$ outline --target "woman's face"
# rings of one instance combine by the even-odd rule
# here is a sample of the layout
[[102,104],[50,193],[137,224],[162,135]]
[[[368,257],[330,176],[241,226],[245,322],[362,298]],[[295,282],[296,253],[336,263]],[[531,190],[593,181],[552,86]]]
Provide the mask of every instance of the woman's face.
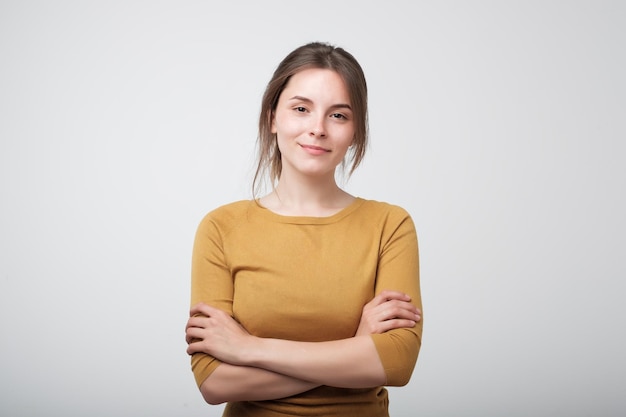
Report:
[[342,161],[354,137],[354,120],[348,91],[340,75],[333,70],[313,68],[301,71],[292,76],[279,98],[272,122],[271,131],[277,135],[277,141],[282,157],[282,175],[302,175],[334,178],[334,170]]

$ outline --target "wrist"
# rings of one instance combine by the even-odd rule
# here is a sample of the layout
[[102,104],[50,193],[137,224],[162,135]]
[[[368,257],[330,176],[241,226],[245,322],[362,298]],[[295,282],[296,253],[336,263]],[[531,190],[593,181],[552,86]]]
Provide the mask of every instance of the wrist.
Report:
[[261,361],[262,353],[263,351],[264,339],[256,336],[250,335],[247,340],[245,344],[245,348],[240,352],[239,357],[239,365],[246,366],[257,366]]
[[260,337],[252,336],[251,340],[246,353],[246,365],[251,366],[263,368],[266,364],[268,360],[270,355],[274,348],[271,345],[273,339],[269,339]]

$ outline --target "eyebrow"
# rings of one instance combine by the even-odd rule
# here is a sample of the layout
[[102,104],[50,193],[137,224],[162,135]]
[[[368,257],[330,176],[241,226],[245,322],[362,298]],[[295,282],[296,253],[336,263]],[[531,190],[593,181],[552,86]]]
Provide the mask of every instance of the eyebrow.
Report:
[[[308,103],[312,103],[314,102],[310,99],[302,96],[297,96],[297,95],[292,97],[288,100],[294,100],[303,101]],[[337,108],[348,108],[346,109],[352,110],[351,106],[348,104],[343,103],[339,103],[331,106],[330,108],[334,109]]]

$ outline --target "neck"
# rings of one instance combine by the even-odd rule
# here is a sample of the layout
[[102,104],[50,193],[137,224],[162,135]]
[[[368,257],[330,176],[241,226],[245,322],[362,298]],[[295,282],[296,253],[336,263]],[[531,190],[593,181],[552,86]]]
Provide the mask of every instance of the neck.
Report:
[[336,213],[349,205],[355,198],[343,190],[337,185],[334,176],[331,180],[327,179],[323,180],[319,178],[300,178],[296,179],[282,175],[274,191],[261,199],[262,204],[267,208],[279,214],[298,216],[309,216],[322,217],[329,216]]

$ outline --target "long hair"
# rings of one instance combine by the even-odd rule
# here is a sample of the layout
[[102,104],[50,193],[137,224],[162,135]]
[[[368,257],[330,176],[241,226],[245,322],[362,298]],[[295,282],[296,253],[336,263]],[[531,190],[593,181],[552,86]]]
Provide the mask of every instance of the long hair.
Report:
[[259,126],[257,142],[258,150],[258,162],[252,185],[254,196],[260,188],[260,179],[266,176],[273,188],[279,180],[282,168],[281,154],[276,141],[276,135],[271,132],[272,121],[280,96],[291,77],[302,70],[314,68],[332,70],[338,73],[346,85],[350,99],[354,117],[355,136],[342,165],[349,165],[348,172],[350,176],[361,162],[364,157],[368,142],[367,84],[362,68],[354,57],[343,49],[326,43],[312,42],[299,47],[291,52],[280,62],[267,86],[263,96],[259,119]]

